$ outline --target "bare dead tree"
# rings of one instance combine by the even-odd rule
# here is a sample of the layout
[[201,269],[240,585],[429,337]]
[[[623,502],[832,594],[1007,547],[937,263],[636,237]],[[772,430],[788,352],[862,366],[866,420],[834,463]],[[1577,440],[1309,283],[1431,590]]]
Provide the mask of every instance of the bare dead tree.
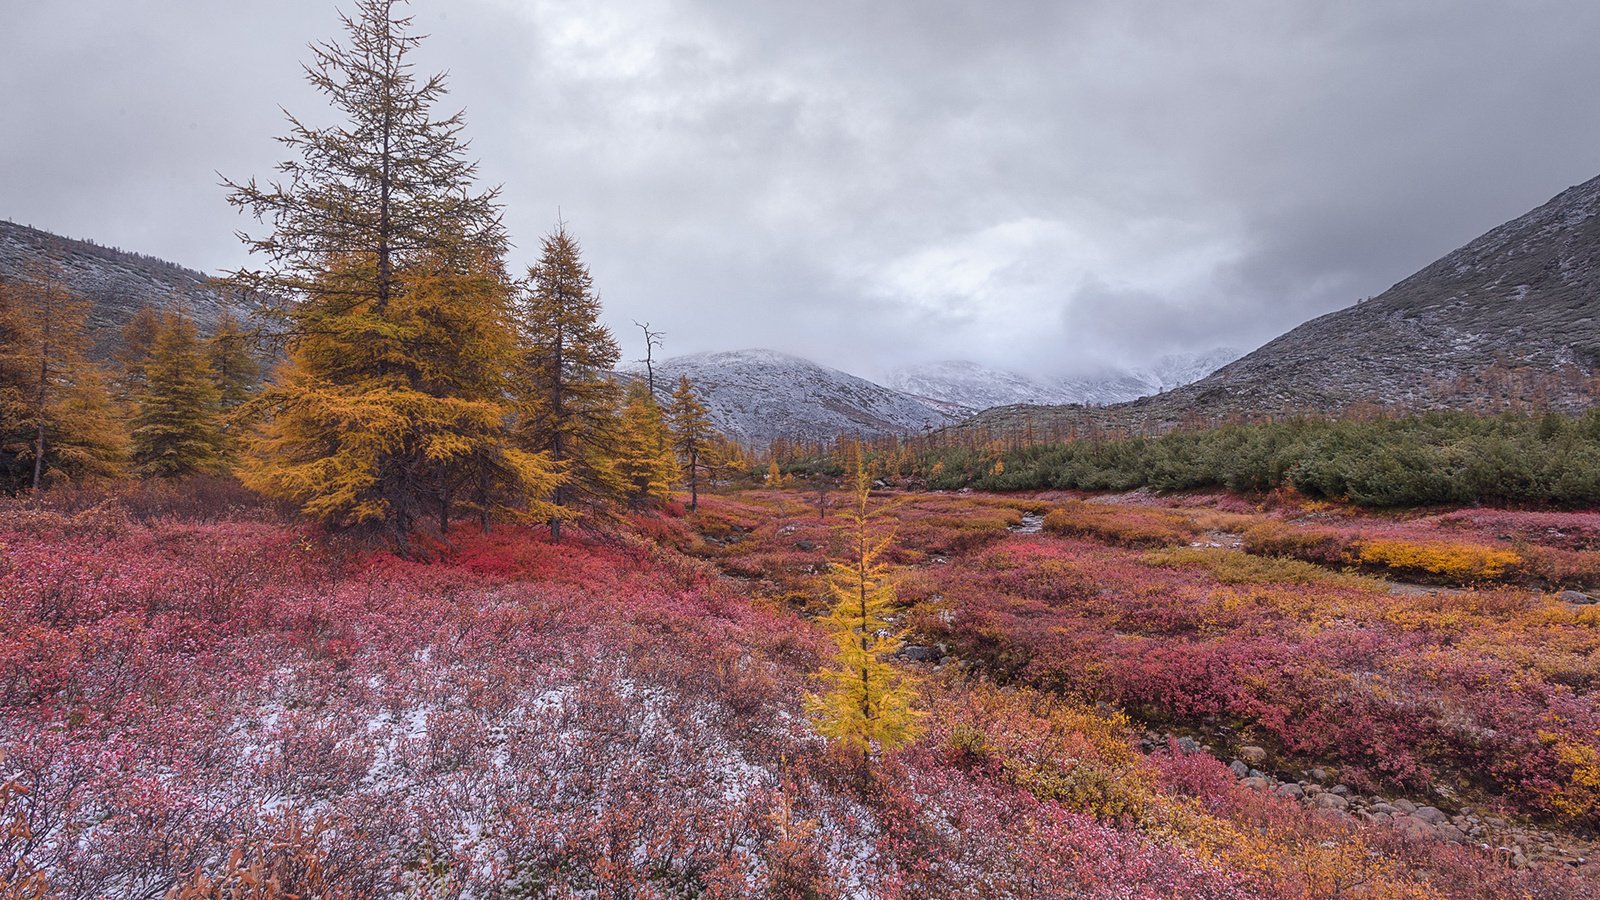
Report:
[[645,338],[646,356],[639,361],[645,363],[647,375],[647,386],[652,397],[656,397],[656,388],[653,372],[653,358],[654,350],[661,347],[665,333],[652,330],[648,322],[641,323],[636,320],[632,323],[641,329]]

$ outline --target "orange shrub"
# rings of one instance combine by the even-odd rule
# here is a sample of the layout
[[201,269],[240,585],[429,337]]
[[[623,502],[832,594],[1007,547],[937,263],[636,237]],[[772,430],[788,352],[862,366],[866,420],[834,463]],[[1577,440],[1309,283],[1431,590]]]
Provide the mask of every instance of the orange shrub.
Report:
[[1337,564],[1343,562],[1352,541],[1350,537],[1337,531],[1298,527],[1281,522],[1268,521],[1246,530],[1243,536],[1243,548],[1249,553],[1257,555],[1287,557],[1323,564]]
[[1185,544],[1199,532],[1192,521],[1182,514],[1166,510],[1069,501],[1046,515],[1043,526],[1048,531],[1060,535],[1093,537],[1114,544],[1131,547],[1158,547]]

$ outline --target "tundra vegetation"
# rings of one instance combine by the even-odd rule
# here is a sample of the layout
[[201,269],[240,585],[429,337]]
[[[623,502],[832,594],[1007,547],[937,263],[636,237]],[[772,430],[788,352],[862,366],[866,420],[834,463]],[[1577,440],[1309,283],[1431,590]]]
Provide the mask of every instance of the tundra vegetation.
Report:
[[444,81],[414,76],[406,58],[416,42],[394,0],[362,0],[343,44],[316,44],[309,77],[347,121],[323,131],[292,119],[281,183],[234,182],[232,199],[272,228],[249,242],[266,263],[234,281],[273,299],[262,319],[198,327],[175,310],[153,309],[131,320],[110,360],[93,360],[83,304],[43,269],[0,289],[0,897],[1372,897],[1600,897],[1595,834],[1600,825],[1600,513],[1568,510],[1594,501],[1596,419],[1434,416],[1397,421],[1307,422],[1033,446],[921,441],[777,447],[760,459],[716,434],[694,385],[627,385],[576,238],[558,223],[524,279],[511,278],[495,193],[474,190],[459,117],[433,115]]

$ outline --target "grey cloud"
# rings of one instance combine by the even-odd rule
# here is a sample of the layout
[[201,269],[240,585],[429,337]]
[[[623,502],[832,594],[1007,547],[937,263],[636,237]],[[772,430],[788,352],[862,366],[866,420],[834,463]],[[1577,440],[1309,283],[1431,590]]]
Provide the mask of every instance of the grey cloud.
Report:
[[[1055,373],[1099,361],[1139,363],[1169,351],[1259,343],[1305,319],[1379,291],[1449,249],[1600,170],[1600,119],[1590,113],[1600,62],[1587,43],[1600,26],[1600,8],[1583,0],[1378,0],[1341,4],[1297,0],[1016,2],[984,5],[956,0],[766,4],[713,0],[421,0],[412,7],[427,42],[421,64],[451,70],[452,104],[464,106],[485,182],[502,184],[520,267],[560,210],[583,239],[613,325],[632,341],[631,318],[667,329],[669,353],[769,345],[872,375],[903,362],[956,357]],[[40,3],[0,0],[0,113],[0,215],[215,270],[243,262],[214,173],[266,175],[279,156],[280,105],[315,116],[320,104],[298,78],[305,41],[335,36],[334,3],[220,4],[212,1]]]

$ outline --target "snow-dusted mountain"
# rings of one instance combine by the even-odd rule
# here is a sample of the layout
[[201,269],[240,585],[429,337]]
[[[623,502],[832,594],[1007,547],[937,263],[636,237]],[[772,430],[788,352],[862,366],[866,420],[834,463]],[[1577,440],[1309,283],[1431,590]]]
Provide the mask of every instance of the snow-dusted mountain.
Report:
[[1288,415],[1340,415],[1355,409],[1400,412],[1434,409],[1583,411],[1600,403],[1593,386],[1600,373],[1600,176],[1566,190],[1527,213],[1490,230],[1373,297],[1305,323],[1200,380],[1161,395],[1102,410],[1063,406],[994,408],[970,420],[971,427],[1003,432],[1036,429],[1060,433],[1083,427],[1156,433],[1184,425]]
[[[914,433],[950,424],[962,416],[942,411],[929,402],[803,358],[769,350],[754,349],[737,351],[701,353],[667,359],[654,365],[658,392],[664,398],[685,374],[695,385],[717,428],[730,438],[762,448],[777,437],[830,439],[841,434],[877,435]],[[639,374],[637,365],[628,371]]]
[[957,360],[929,363],[893,369],[885,380],[887,386],[905,393],[974,411],[992,407],[1022,403],[1039,404],[1054,404],[1074,402],[1061,387],[1017,372],[985,366],[974,362]]
[[208,275],[157,258],[72,239],[0,219],[0,277],[30,277],[41,265],[51,268],[75,292],[92,302],[87,322],[103,353],[119,328],[141,307],[178,308],[190,316],[204,332],[214,325],[219,315],[229,308],[226,300],[211,284]]
[[1217,348],[1203,353],[1167,355],[1144,367],[1107,370],[1087,376],[1056,378],[1028,375],[966,361],[948,361],[905,367],[892,371],[886,380],[887,386],[906,393],[974,411],[1016,404],[1052,405],[1057,404],[1107,405],[1159,393],[1196,381],[1241,356],[1240,351],[1230,348]]
[[1139,372],[1150,379],[1156,390],[1150,393],[1161,393],[1196,382],[1243,356],[1245,352],[1232,347],[1220,347],[1204,352],[1165,355]]

